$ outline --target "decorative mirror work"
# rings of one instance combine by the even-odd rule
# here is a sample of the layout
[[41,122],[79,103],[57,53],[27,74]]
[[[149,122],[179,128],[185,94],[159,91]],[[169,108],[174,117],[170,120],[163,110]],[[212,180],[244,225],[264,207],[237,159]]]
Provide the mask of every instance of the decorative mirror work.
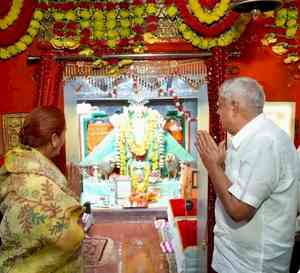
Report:
[[119,66],[120,62],[115,65],[108,65],[100,67],[87,63],[79,62],[81,63],[65,64],[64,80],[70,80],[70,84],[74,87],[77,96],[81,98],[105,98],[132,99],[141,101],[153,98],[162,97],[170,97],[176,100],[177,96],[187,95],[195,95],[195,93],[207,80],[207,74],[206,67],[203,61],[199,60],[155,61],[144,61],[128,62],[128,66]]

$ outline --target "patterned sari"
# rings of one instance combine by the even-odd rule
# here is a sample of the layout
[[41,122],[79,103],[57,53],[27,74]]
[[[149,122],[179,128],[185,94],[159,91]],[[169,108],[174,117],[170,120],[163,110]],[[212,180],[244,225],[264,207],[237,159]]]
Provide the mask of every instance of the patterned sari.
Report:
[[79,203],[68,188],[66,179],[53,163],[35,149],[24,147],[19,147],[7,153],[0,175],[0,210],[3,216],[0,226],[0,235],[2,242],[0,249],[0,273],[82,273],[82,267],[80,249],[84,234],[83,230],[79,222],[80,216],[83,211]]

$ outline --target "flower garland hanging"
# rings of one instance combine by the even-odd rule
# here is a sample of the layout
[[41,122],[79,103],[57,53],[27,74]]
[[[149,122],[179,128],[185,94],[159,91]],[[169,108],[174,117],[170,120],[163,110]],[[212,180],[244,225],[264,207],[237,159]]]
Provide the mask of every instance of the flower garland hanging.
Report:
[[7,28],[15,22],[19,15],[23,6],[23,0],[13,0],[11,6],[11,7],[7,15],[4,17],[0,19],[0,29],[3,30]]
[[[49,29],[53,36],[50,41],[54,48],[73,50],[81,46],[85,55],[86,49],[90,49],[89,55],[95,55],[102,54],[103,50],[109,52],[127,49],[136,50],[143,50],[143,43],[146,41],[144,33],[152,33],[157,29],[158,21],[158,14],[161,10],[156,0],[149,0],[145,1],[135,0],[131,4],[115,2],[95,3],[86,2],[72,3],[67,1],[55,2],[42,1],[37,5],[44,10],[46,14],[45,18],[53,18],[53,27]],[[223,46],[227,45],[239,37],[244,28],[236,26],[247,22],[244,20],[238,20],[239,16],[238,14],[229,10],[230,0],[208,1],[206,3],[217,3],[210,9],[199,0],[173,0],[165,4],[165,12],[172,20],[176,20],[180,22],[178,25],[185,40],[200,48],[206,49],[217,46]],[[15,55],[25,50],[37,33],[40,27],[40,22],[39,15],[34,15],[38,17],[32,20],[26,34],[18,41],[10,45],[3,45],[0,49],[0,58],[5,59]],[[19,14],[23,4],[24,0],[14,0],[10,11],[10,15],[0,20],[0,26],[4,27],[17,18],[16,14]]]
[[142,141],[136,141],[135,137],[133,133],[133,126],[131,118],[129,116],[129,111],[135,111],[133,106],[123,113],[121,117],[122,121],[118,129],[117,138],[118,162],[117,164],[120,169],[120,175],[128,175],[127,163],[127,159],[133,155],[146,157],[151,163],[151,171],[159,171],[163,166],[163,140],[164,142],[163,132],[160,127],[161,119],[160,115],[155,111],[148,109],[145,114],[147,117],[147,122],[145,128],[145,134]]
[[184,39],[191,43],[193,45],[202,49],[208,49],[219,46],[222,47],[226,46],[237,40],[244,31],[248,23],[251,19],[251,16],[247,15],[241,15],[240,17],[234,25],[227,31],[223,33],[219,36],[214,38],[207,38],[199,36],[199,35],[192,30],[189,26],[184,23],[180,22],[178,24],[178,29],[181,33]]
[[286,28],[286,37],[289,39],[295,38],[296,34],[298,30],[298,21],[299,17],[297,8],[291,7],[289,8],[284,8],[280,9],[276,12],[275,23],[276,27]]
[[274,22],[276,27],[281,29],[279,33],[283,30],[285,30],[285,36],[282,35],[275,32],[266,33],[261,40],[262,46],[267,46],[272,45],[271,48],[274,53],[280,56],[284,56],[283,63],[288,64],[298,63],[300,61],[300,57],[298,52],[294,50],[289,49],[298,47],[297,34],[299,26],[298,25],[299,16],[298,9],[292,6],[290,7],[285,7],[277,10],[275,14]]
[[181,17],[184,22],[195,31],[199,33],[199,35],[203,36],[204,37],[215,37],[221,34],[229,29],[236,21],[239,17],[239,14],[232,11],[230,11],[226,12],[222,18],[213,24],[209,25],[204,23],[199,22],[198,18],[192,15],[189,10],[189,6],[187,2],[187,0],[175,0],[176,7],[178,8]]
[[[233,23],[228,29],[222,32],[218,35],[212,36],[213,37],[202,35],[196,31],[195,32],[191,26],[191,22],[185,18],[177,18],[177,28],[182,35],[184,39],[193,44],[192,45],[206,50],[215,47],[222,46],[226,46],[237,40],[244,31],[251,18],[249,15],[240,15]],[[165,14],[173,20],[177,15],[178,2],[176,7],[172,3],[166,7]],[[191,18],[195,19],[192,15]],[[216,24],[211,27],[213,28]]]
[[189,0],[189,6],[191,10],[201,23],[211,24],[221,19],[229,9],[230,7],[230,0],[222,0],[211,10],[203,9],[201,5],[198,0]]
[[51,4],[41,4],[54,20],[52,32],[54,34],[50,42],[55,49],[76,49],[79,45],[92,48],[95,53],[102,50],[119,50],[125,48],[131,48],[134,50],[134,46],[142,45],[144,41],[143,34],[147,32],[153,32],[157,29],[158,21],[157,13],[159,8],[154,0],[150,0],[145,4],[140,1],[135,1],[130,5],[127,3],[118,3],[112,2],[91,4],[87,6],[81,4],[77,6],[71,5],[66,6],[64,3]]
[[16,55],[22,52],[32,43],[33,39],[37,34],[39,31],[40,26],[40,22],[42,19],[44,15],[42,11],[40,10],[35,10],[31,21],[27,30],[26,34],[21,37],[17,42],[7,47],[0,47],[0,59],[6,59]]

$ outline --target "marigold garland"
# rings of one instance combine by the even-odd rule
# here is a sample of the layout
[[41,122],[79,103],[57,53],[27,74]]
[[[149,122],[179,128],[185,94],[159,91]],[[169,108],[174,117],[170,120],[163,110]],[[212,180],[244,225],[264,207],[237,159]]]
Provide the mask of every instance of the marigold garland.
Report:
[[178,29],[181,33],[184,39],[191,43],[193,45],[202,49],[209,49],[215,47],[223,47],[228,45],[237,40],[244,31],[248,23],[251,19],[251,16],[247,15],[241,15],[240,17],[232,27],[231,29],[225,32],[219,36],[214,38],[208,38],[202,37],[200,36],[196,33],[187,25],[181,22],[178,23]]
[[239,14],[236,13],[232,11],[228,11],[219,21],[211,25],[208,25],[204,23],[199,22],[197,17],[193,16],[190,12],[188,8],[187,0],[175,0],[175,3],[180,13],[181,17],[187,25],[188,25],[195,31],[204,37],[215,37],[221,34],[230,28],[236,21],[239,17]]
[[211,24],[221,19],[229,9],[230,5],[230,0],[222,0],[211,10],[203,9],[201,5],[198,0],[189,0],[189,6],[191,10],[201,23]]
[[128,165],[127,167],[128,154],[132,154],[136,156],[145,156],[149,160],[151,167],[151,171],[158,171],[164,166],[163,159],[163,144],[164,140],[163,135],[163,130],[159,126],[160,121],[161,123],[160,117],[157,112],[152,110],[148,110],[147,114],[148,116],[147,121],[147,125],[145,129],[145,134],[142,141],[137,142],[132,132],[133,131],[132,126],[133,126],[132,121],[129,116],[125,118],[118,130],[117,137],[118,162],[118,166],[120,169],[120,175],[128,175]]
[[18,17],[21,11],[23,4],[23,0],[13,0],[12,3],[11,7],[8,13],[5,17],[0,19],[0,29],[3,30],[7,28],[15,22],[15,21]]
[[[75,49],[81,46],[91,47],[95,52],[101,48],[107,48],[111,50],[117,50],[121,48],[133,48],[134,45],[141,45],[143,42],[143,33],[148,32],[150,33],[155,31],[158,23],[157,13],[159,8],[154,0],[148,0],[145,4],[143,1],[135,0],[131,5],[113,2],[103,3],[84,3],[76,4],[67,2],[55,3],[42,2],[38,5],[51,15],[54,19],[53,30],[53,37],[50,42],[55,48],[62,49]],[[165,8],[165,13],[173,20],[177,20],[179,29],[184,39],[192,43],[193,45],[203,49],[207,49],[218,46],[226,46],[237,39],[246,26],[247,22],[241,18],[239,14],[229,11],[230,0],[221,0],[210,10],[198,0],[173,0]],[[40,10],[36,10],[26,34],[18,41],[14,44],[7,47],[0,48],[0,58],[5,59],[13,56],[25,50],[37,33],[40,27],[39,21],[43,19],[43,14]],[[13,4],[11,10],[16,14],[23,4],[23,0],[13,0]],[[12,20],[10,15],[2,20],[2,26],[7,26],[7,22]]]
[[[53,32],[55,35],[52,40],[58,45],[54,48],[64,48],[73,49],[73,45],[66,42],[71,40],[80,42],[80,45],[92,46],[95,49],[100,47],[115,50],[133,45],[138,45],[143,43],[143,38],[142,34],[146,32],[152,32],[156,30],[158,21],[158,17],[156,15],[158,8],[155,3],[151,2],[146,5],[137,3],[127,7],[120,3],[117,7],[115,3],[107,3],[105,9],[101,10],[97,8],[83,8],[69,9],[66,11],[58,9],[51,9],[50,13],[54,19]],[[76,28],[70,31],[68,26],[71,22],[78,25],[76,26],[82,30],[76,32]],[[66,46],[68,43],[71,47]]]
[[289,8],[285,8],[279,9],[276,13],[275,21],[275,25],[278,27],[285,28],[286,30],[286,37],[290,39],[295,37],[298,30],[298,19],[299,17],[297,8],[291,7]]
[[40,21],[43,17],[43,12],[39,10],[36,10],[33,15],[33,17],[27,30],[26,34],[21,37],[16,43],[7,47],[0,48],[0,59],[6,59],[14,56],[22,52],[32,43],[33,39],[37,34],[39,30],[40,26],[39,20]]

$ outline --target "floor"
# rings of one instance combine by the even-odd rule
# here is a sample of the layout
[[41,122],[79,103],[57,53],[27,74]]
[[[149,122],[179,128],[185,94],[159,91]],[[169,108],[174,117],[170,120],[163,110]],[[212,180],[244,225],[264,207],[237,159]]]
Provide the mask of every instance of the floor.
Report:
[[96,223],[92,228],[89,233],[90,236],[99,236],[108,237],[112,239],[114,243],[114,248],[111,257],[102,265],[96,269],[90,269],[86,270],[86,273],[169,273],[168,264],[165,255],[160,248],[160,239],[157,231],[154,226],[154,220],[148,217],[131,217],[127,219],[120,217],[119,221],[116,220],[117,217],[108,221],[107,217],[102,218],[98,214],[96,218]]

